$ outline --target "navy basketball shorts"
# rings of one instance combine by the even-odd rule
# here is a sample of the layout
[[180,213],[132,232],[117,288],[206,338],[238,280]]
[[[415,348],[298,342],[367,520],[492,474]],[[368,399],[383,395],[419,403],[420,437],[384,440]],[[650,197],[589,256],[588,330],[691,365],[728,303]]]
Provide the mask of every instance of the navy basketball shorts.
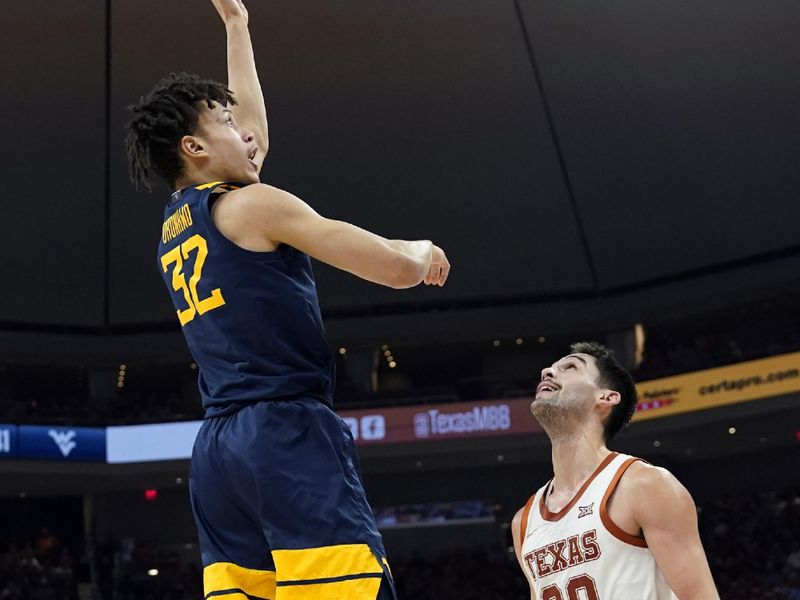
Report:
[[232,415],[205,419],[195,441],[190,471],[190,494],[202,554],[205,599],[224,600],[389,600],[397,599],[380,535],[365,495],[353,438],[347,425],[326,405],[312,398],[281,401],[266,401],[245,406]]

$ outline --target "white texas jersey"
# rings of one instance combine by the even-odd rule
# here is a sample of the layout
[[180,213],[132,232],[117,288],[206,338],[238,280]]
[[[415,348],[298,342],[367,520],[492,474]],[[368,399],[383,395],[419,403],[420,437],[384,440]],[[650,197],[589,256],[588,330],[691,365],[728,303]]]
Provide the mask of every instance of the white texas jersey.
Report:
[[523,512],[521,529],[523,569],[535,592],[537,600],[670,600],[676,597],[667,585],[644,538],[633,536],[623,531],[612,522],[606,509],[607,503],[621,476],[632,463],[640,459],[613,452],[604,460],[567,505],[557,513],[550,512],[545,503],[552,481],[540,489],[528,502]]

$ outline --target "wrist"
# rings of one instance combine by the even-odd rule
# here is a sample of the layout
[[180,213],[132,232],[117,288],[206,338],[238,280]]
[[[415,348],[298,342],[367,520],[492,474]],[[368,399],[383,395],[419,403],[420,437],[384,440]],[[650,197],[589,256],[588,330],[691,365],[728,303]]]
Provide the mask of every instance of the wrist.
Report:
[[226,30],[229,32],[248,31],[248,23],[246,18],[242,15],[238,15],[234,16],[230,16],[225,19],[224,23]]

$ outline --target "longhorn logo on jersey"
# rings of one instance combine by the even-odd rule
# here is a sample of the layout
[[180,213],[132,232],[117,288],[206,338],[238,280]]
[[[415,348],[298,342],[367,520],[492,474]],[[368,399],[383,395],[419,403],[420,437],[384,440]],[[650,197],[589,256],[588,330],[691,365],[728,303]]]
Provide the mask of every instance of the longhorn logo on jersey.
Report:
[[534,550],[525,555],[524,559],[533,574],[538,578],[554,574],[574,566],[596,560],[602,555],[597,539],[596,530],[590,530],[579,535],[575,535],[541,547]]

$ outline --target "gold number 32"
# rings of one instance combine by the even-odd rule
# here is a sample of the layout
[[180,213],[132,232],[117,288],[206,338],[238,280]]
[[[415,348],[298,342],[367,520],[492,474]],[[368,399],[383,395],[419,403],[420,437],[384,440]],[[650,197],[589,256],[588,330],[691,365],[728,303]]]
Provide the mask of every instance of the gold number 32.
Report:
[[[172,271],[172,286],[175,291],[182,291],[188,308],[176,311],[182,327],[192,320],[197,314],[201,315],[226,303],[219,288],[212,290],[209,296],[202,299],[198,298],[197,285],[200,280],[203,266],[208,254],[207,242],[201,235],[195,234],[180,245],[161,256],[160,260],[165,274],[168,270],[170,265],[174,262],[175,266]],[[192,250],[196,250],[196,256],[193,273],[189,280],[188,287],[182,270],[184,259],[189,259],[189,254]]]

